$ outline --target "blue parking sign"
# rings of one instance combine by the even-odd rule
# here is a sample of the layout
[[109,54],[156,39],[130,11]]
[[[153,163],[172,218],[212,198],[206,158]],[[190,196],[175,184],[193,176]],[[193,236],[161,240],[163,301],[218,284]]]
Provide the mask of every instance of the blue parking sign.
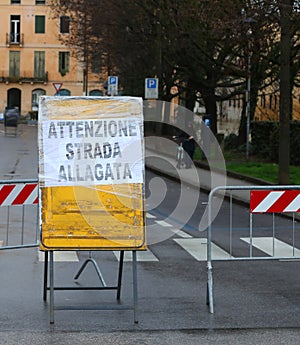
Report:
[[157,86],[157,79],[155,78],[148,78],[147,81],[147,88],[153,89],[151,88],[154,88],[154,90]]
[[148,99],[157,99],[158,97],[158,78],[146,78],[145,81],[145,98]]
[[108,79],[108,84],[113,85],[117,85],[118,83],[118,77],[116,76],[109,76]]

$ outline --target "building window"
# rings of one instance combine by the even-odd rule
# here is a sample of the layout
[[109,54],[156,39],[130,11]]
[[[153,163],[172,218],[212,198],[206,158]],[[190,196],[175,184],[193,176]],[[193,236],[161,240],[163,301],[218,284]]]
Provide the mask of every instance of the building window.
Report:
[[69,31],[70,27],[69,29],[70,23],[70,17],[68,16],[61,16],[60,19],[60,33],[66,34],[64,33],[69,33],[70,29]]
[[20,42],[20,15],[11,15],[10,22],[10,43],[13,44],[19,44]]
[[32,91],[32,110],[34,111],[38,111],[39,98],[44,95],[46,95],[46,94],[45,90],[41,89],[36,89]]
[[44,34],[45,32],[45,16],[42,16],[39,15],[35,16],[35,33],[39,33]]
[[20,4],[21,2],[21,0],[11,0],[11,4]]
[[103,96],[103,91],[96,89],[92,90],[89,92],[90,97],[91,96]]
[[261,105],[264,109],[266,106],[266,95],[264,94],[262,94],[261,99]]
[[68,52],[59,52],[59,72],[62,76],[66,75],[69,71],[70,57],[70,53]]
[[10,51],[9,54],[9,77],[13,78],[20,77],[20,51]]
[[272,109],[273,97],[273,96],[271,93],[269,96],[269,109]]
[[38,5],[45,5],[46,4],[46,0],[35,0],[35,4]]
[[67,89],[62,89],[58,91],[56,95],[61,96],[71,96],[71,92]]
[[34,77],[37,78],[44,78],[45,76],[45,52],[43,51],[35,51],[34,54]]

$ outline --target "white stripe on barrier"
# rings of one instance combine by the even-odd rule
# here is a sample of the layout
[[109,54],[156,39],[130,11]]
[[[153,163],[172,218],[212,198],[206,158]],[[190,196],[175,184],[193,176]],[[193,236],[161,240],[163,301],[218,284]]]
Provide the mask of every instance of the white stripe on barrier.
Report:
[[253,212],[262,213],[267,212],[267,211],[284,193],[284,191],[272,191],[274,192],[270,192],[262,201],[253,211]]
[[300,195],[298,195],[284,210],[283,212],[298,212],[296,211],[300,209]]
[[27,204],[33,204],[36,199],[38,195],[38,185],[37,185],[28,197],[24,203]]
[[10,206],[19,194],[23,188],[24,184],[16,184],[13,189],[6,198],[1,205],[2,206]]

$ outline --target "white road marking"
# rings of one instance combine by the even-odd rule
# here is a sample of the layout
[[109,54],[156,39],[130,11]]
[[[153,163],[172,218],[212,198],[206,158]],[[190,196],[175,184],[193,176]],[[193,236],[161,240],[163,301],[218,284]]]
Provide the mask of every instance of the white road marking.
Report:
[[182,238],[192,238],[192,236],[181,230],[174,228],[173,229],[169,229],[173,232],[174,232],[174,235],[176,235]]
[[[205,238],[191,238],[185,239],[187,238],[181,239],[175,239],[173,240],[177,243],[191,255],[198,261],[206,261],[207,259],[207,239]],[[233,258],[230,254],[225,251],[224,250],[213,243],[212,244],[212,258],[213,260],[217,260]]]
[[157,217],[147,212],[146,214],[146,218],[153,219],[155,219]]
[[[293,247],[290,245],[286,243],[275,238],[273,243],[273,237],[253,237],[252,240],[252,246],[262,251],[271,256],[282,257],[293,257]],[[296,248],[294,248],[294,256],[299,257],[300,257],[300,250]],[[249,244],[250,244],[250,238],[246,237],[248,238],[241,238],[241,240]],[[273,252],[273,247],[274,249],[274,255]],[[273,246],[274,243],[274,248]]]
[[158,223],[157,224],[163,227],[172,227],[172,225],[162,220],[158,220],[154,222]]
[[[137,255],[137,261],[140,262],[156,262],[160,260],[148,249],[144,251],[136,251]],[[132,251],[125,251],[124,254],[124,260],[125,262],[129,262],[132,261]],[[119,262],[120,259],[120,251],[113,251],[113,252]]]
[[[78,256],[76,251],[54,251],[54,262],[79,262]],[[38,251],[39,260],[40,262],[44,262],[44,252],[40,251]]]
[[[168,230],[172,231],[175,235],[177,235],[183,238],[192,238],[192,236],[186,233],[185,232],[173,227],[173,225],[169,223],[162,220],[159,220],[155,221],[157,224],[163,227],[168,228]],[[170,229],[171,228],[173,229]]]

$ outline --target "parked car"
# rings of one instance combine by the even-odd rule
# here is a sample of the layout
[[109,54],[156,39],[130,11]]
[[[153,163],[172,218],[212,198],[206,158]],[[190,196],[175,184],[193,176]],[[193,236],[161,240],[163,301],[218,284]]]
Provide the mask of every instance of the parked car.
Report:
[[18,122],[20,115],[19,109],[17,108],[5,108],[4,115],[4,120],[5,136],[7,133],[7,127],[14,127],[15,129],[15,135],[17,134],[17,130]]

